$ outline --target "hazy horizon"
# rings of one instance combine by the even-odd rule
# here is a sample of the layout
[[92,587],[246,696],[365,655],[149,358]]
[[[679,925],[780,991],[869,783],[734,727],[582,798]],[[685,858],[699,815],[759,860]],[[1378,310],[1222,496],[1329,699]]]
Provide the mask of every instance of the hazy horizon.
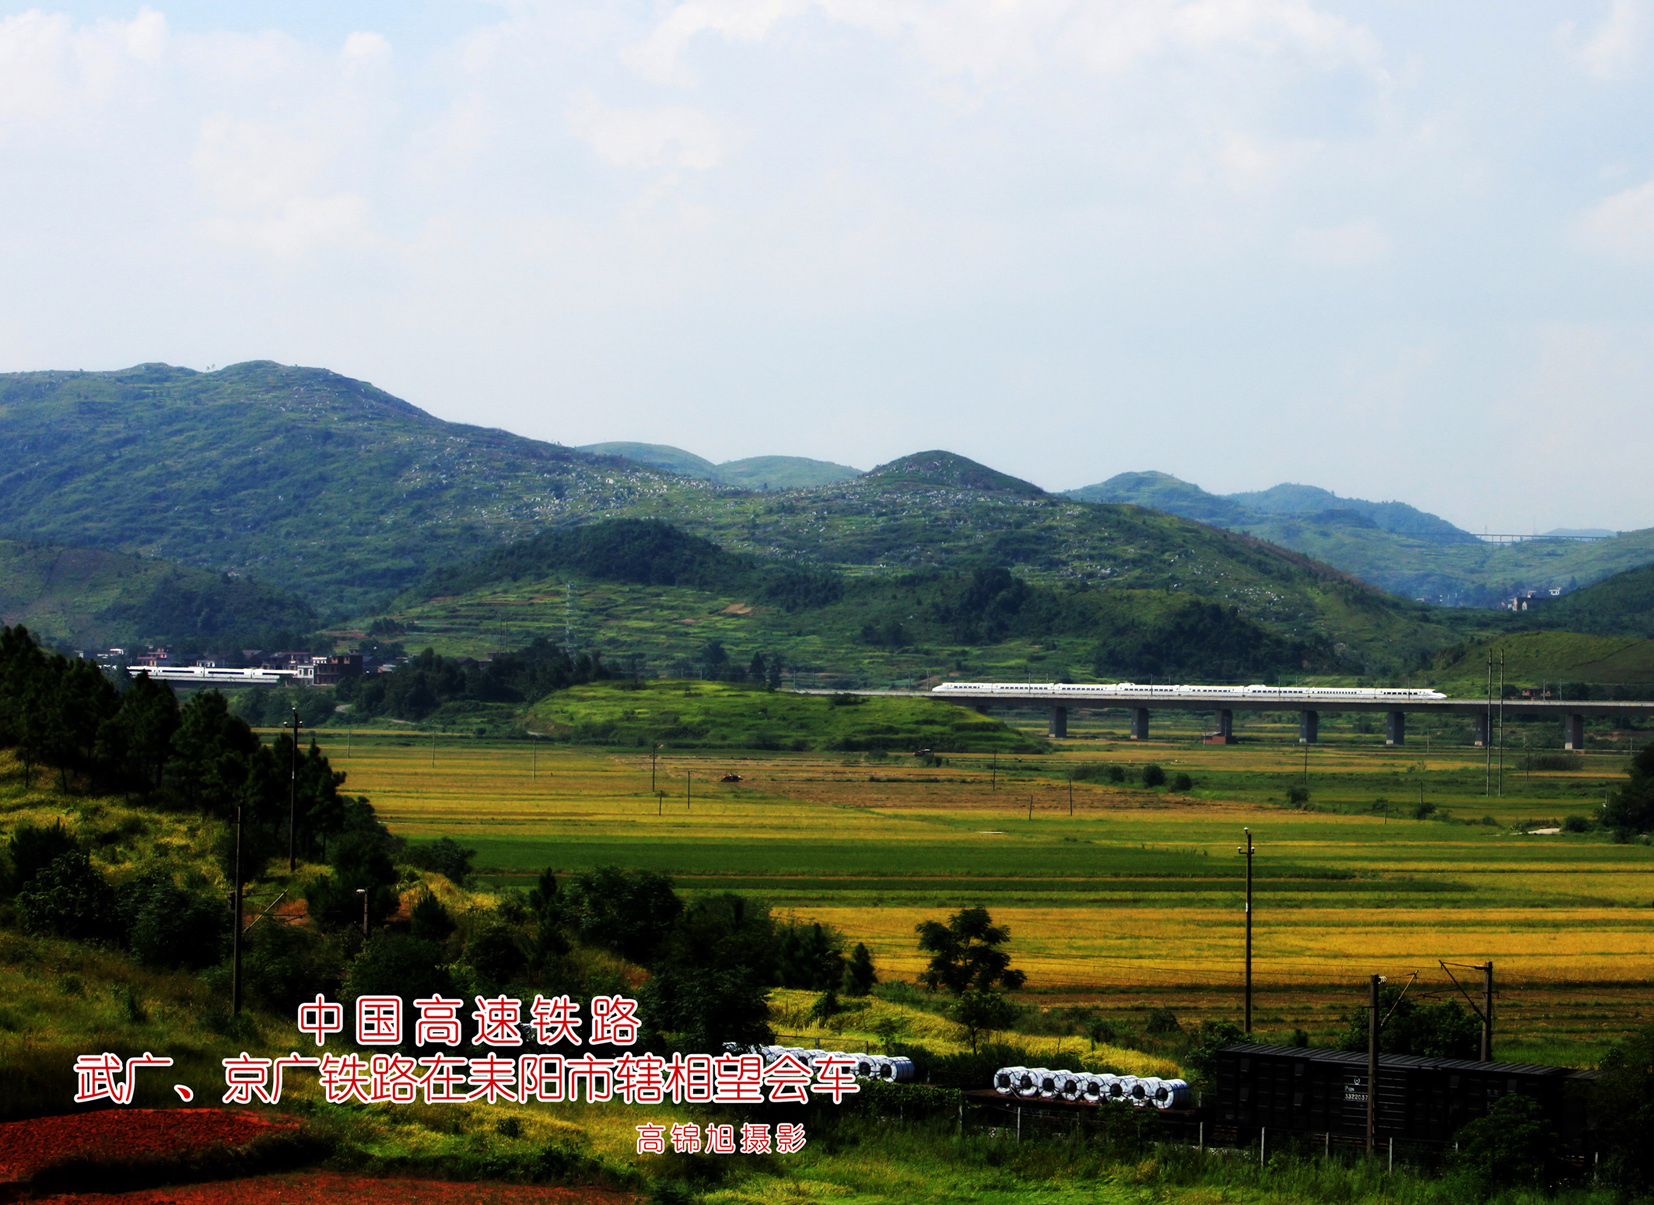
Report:
[[1274,0],[1134,0],[1006,4],[983,0],[701,0],[643,5],[428,0],[424,3],[0,4],[0,263],[11,285],[0,305],[0,370],[108,369],[157,360],[201,369],[254,358],[315,365],[367,380],[439,416],[574,445],[617,440],[673,444],[715,461],[793,454],[863,467],[939,446],[1058,491],[1157,468],[1221,495],[1299,481],[1352,497],[1405,501],[1473,531],[1654,527],[1642,403],[1654,382],[1649,283],[1654,266],[1654,157],[1644,139],[1654,52],[1654,0],[1464,8]]

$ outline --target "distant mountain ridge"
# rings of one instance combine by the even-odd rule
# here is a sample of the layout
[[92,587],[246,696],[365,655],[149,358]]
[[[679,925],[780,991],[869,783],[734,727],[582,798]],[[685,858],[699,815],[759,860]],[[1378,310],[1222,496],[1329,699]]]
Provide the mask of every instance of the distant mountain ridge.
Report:
[[1163,472],[1122,473],[1107,481],[1068,492],[1070,496],[1098,502],[1132,503],[1255,536],[1331,564],[1394,594],[1448,606],[1492,608],[1519,589],[1571,589],[1654,561],[1654,531],[1566,533],[1613,536],[1596,541],[1538,540],[1490,544],[1435,515],[1402,503],[1345,498],[1315,486],[1285,484],[1261,491],[1218,496]]
[[1243,528],[1260,522],[1260,516],[1319,517],[1336,523],[1341,515],[1360,516],[1381,530],[1449,544],[1481,543],[1477,537],[1444,519],[1398,501],[1377,502],[1340,496],[1321,487],[1284,483],[1265,490],[1218,496],[1164,472],[1125,472],[1097,484],[1066,492],[1087,501],[1138,504],[1224,527]]
[[800,488],[831,484],[860,476],[863,470],[830,462],[795,456],[760,456],[728,461],[717,464],[686,450],[669,445],[621,441],[583,445],[578,450],[625,459],[666,469],[684,475],[760,491]]

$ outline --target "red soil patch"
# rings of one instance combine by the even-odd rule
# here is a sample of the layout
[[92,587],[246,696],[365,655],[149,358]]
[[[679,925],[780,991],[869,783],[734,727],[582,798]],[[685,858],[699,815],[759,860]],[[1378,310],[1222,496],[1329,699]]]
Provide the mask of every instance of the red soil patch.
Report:
[[218,1109],[149,1109],[113,1108],[0,1124],[0,1184],[26,1181],[48,1166],[76,1158],[96,1162],[125,1162],[150,1156],[177,1156],[217,1147],[241,1147],[262,1134],[297,1124],[250,1113]]
[[80,1194],[42,1198],[38,1205],[313,1205],[360,1205],[362,1201],[387,1200],[402,1205],[627,1205],[638,1200],[637,1195],[594,1187],[574,1188],[367,1178],[325,1173],[269,1175],[230,1181],[112,1194]]

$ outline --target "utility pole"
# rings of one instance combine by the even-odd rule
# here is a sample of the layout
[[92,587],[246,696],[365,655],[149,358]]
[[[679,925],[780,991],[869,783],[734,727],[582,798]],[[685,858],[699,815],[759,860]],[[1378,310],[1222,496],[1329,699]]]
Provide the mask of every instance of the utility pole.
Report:
[[1072,817],[1074,808],[1073,789],[1073,772],[1072,769],[1068,779],[1067,789],[1068,791],[1069,816]]
[[242,998],[242,918],[243,908],[242,853],[243,807],[237,804],[236,813],[236,831],[234,869],[235,882],[232,897],[233,944],[232,953],[232,1014],[239,1018]]
[[1490,960],[1483,964],[1484,984],[1481,1052],[1481,1061],[1492,1062],[1493,998],[1493,964]]
[[1487,703],[1484,730],[1485,782],[1485,796],[1492,797],[1492,751],[1493,729],[1492,676],[1492,664],[1491,649],[1487,655]]
[[[1486,1062],[1492,1062],[1492,1044],[1494,1009],[1493,998],[1493,964],[1491,960],[1482,964],[1451,964],[1438,960],[1439,964],[1453,982],[1455,987],[1465,999],[1472,1012],[1478,1016],[1482,1023],[1480,1050],[1480,1060]],[[1452,966],[1480,972],[1483,977],[1482,1001],[1479,1008],[1476,1002],[1452,974]]]
[[1380,999],[1380,985],[1386,981],[1385,976],[1371,975],[1370,980],[1370,1008],[1366,1098],[1366,1146],[1368,1154],[1372,1155],[1376,1148],[1376,1095],[1378,1037],[1381,1023],[1379,1015]]
[[651,790],[652,794],[657,792],[656,777],[658,752],[660,748],[659,743],[653,743],[651,750]]
[[690,809],[692,801],[692,771],[686,768],[686,811]]
[[997,751],[993,755],[991,767],[991,792],[996,792],[997,788]]
[[[292,747],[290,751],[290,806],[289,829],[289,874],[295,873],[296,867],[296,777],[300,719],[296,707],[292,709]],[[236,922],[239,929],[239,910]]]
[[437,735],[435,731],[432,732],[431,759],[431,766],[435,769],[436,761]]
[[1253,921],[1253,860],[1255,849],[1249,829],[1243,829],[1246,841],[1245,926],[1244,1031],[1250,1034],[1252,1027],[1252,998],[1253,992],[1252,969]]
[[1501,645],[1498,705],[1498,757],[1497,794],[1502,797],[1503,758],[1504,730],[1503,726],[1504,716],[1504,691],[1506,656],[1506,650]]

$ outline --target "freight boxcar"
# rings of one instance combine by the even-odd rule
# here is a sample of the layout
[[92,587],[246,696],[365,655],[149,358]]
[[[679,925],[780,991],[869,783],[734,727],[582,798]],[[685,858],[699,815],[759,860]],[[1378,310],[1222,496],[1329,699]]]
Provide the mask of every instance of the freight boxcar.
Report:
[[[1502,1096],[1516,1093],[1534,1100],[1556,1128],[1570,1153],[1583,1154],[1590,1146],[1588,1110],[1590,1087],[1597,1073],[1552,1066],[1382,1055],[1377,1065],[1376,1134],[1380,1143],[1447,1144],[1468,1121],[1485,1116]],[[1214,1123],[1248,1136],[1265,1129],[1273,1136],[1299,1135],[1364,1141],[1367,1123],[1368,1066],[1366,1053],[1237,1043],[1218,1052]]]

